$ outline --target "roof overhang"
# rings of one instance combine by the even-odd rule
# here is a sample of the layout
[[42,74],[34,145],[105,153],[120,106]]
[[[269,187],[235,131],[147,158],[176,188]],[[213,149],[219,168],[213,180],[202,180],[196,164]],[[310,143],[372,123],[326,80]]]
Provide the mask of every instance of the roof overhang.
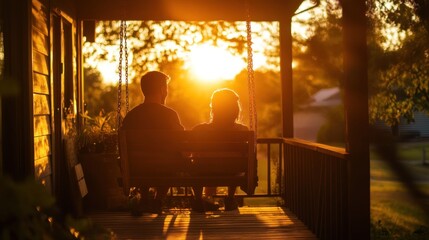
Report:
[[214,21],[218,20],[233,21],[244,21],[247,17],[247,6],[249,6],[252,21],[271,21],[290,20],[290,18],[304,0],[77,0],[78,16],[80,20],[161,20],[194,21]]

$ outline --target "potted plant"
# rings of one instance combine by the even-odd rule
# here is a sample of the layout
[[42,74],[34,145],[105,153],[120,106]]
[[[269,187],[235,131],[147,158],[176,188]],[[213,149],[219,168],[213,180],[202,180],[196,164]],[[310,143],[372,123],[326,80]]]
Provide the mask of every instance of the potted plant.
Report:
[[98,115],[94,116],[89,116],[87,112],[80,115],[83,119],[83,125],[78,137],[78,154],[79,160],[82,164],[88,189],[88,194],[84,200],[84,207],[94,210],[118,208],[122,207],[125,203],[125,197],[122,189],[120,185],[121,179],[120,162],[119,164],[118,155],[116,121],[116,112],[105,113],[102,109]]
[[102,109],[97,116],[90,116],[87,111],[81,115],[83,122],[83,126],[78,137],[78,142],[79,152],[86,153],[117,153],[117,141],[116,120],[116,112],[110,112],[106,114]]

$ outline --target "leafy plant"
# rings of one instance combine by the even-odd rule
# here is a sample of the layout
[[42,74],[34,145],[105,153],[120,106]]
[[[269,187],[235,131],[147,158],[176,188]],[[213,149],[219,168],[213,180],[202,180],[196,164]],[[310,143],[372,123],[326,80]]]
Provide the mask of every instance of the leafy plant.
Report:
[[54,197],[46,191],[46,187],[32,179],[20,182],[16,182],[8,178],[0,176],[0,226],[0,238],[6,240],[12,239],[16,240],[37,239],[114,239],[114,234],[110,231],[100,226],[95,225],[90,219],[76,219],[69,216],[64,216],[56,206]]
[[112,112],[105,113],[102,109],[97,116],[89,116],[87,111],[81,115],[84,121],[83,127],[78,137],[78,145],[80,152],[94,153],[107,152],[116,152],[117,148],[116,112],[112,111]]
[[345,128],[344,123],[344,115],[343,110],[344,112],[343,106],[339,106],[331,109],[328,109],[325,116],[327,121],[320,128],[318,132],[317,139],[318,142],[328,144],[335,145],[339,145],[343,144],[345,140],[344,131]]

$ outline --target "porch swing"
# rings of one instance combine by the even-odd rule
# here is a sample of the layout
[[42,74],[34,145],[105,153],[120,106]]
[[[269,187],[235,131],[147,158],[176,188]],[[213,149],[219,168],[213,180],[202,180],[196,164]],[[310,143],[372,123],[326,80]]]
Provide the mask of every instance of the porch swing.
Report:
[[[256,142],[257,124],[257,117],[255,105],[255,89],[253,65],[251,25],[249,8],[247,7],[246,29],[247,33],[247,59],[249,104],[249,131],[214,131],[210,132],[194,131],[154,131],[146,130],[128,131],[120,130],[122,119],[121,111],[122,105],[122,84],[125,88],[125,113],[129,111],[128,72],[126,21],[122,20],[120,27],[119,73],[118,88],[118,107],[117,112],[119,144],[124,193],[128,195],[130,187],[211,187],[236,185],[249,195],[253,195],[257,184]],[[122,82],[122,61],[125,61],[125,83]],[[172,160],[172,156],[178,153],[182,156]],[[153,173],[157,169],[162,169],[162,173]]]

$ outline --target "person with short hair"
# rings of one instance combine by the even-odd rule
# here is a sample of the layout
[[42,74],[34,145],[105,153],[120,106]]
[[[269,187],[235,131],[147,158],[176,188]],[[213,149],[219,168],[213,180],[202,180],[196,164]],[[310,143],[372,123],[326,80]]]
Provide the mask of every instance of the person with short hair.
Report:
[[150,71],[143,75],[141,79],[141,89],[144,96],[144,102],[140,104],[127,113],[123,121],[122,126],[123,129],[132,129],[134,128],[152,130],[185,130],[176,111],[166,106],[165,105],[165,101],[168,94],[168,84],[170,77],[164,73],[159,71]]
[[[141,89],[144,96],[144,102],[140,104],[127,113],[122,124],[121,129],[126,130],[138,129],[155,130],[185,130],[176,111],[164,105],[168,92],[168,84],[170,77],[164,73],[159,71],[151,71],[144,74],[141,78]],[[141,189],[143,207],[143,211],[161,213],[162,207],[162,200],[166,195],[168,191],[168,187],[156,187],[156,194],[152,205],[148,195],[149,191],[149,187],[145,187],[145,189]]]

